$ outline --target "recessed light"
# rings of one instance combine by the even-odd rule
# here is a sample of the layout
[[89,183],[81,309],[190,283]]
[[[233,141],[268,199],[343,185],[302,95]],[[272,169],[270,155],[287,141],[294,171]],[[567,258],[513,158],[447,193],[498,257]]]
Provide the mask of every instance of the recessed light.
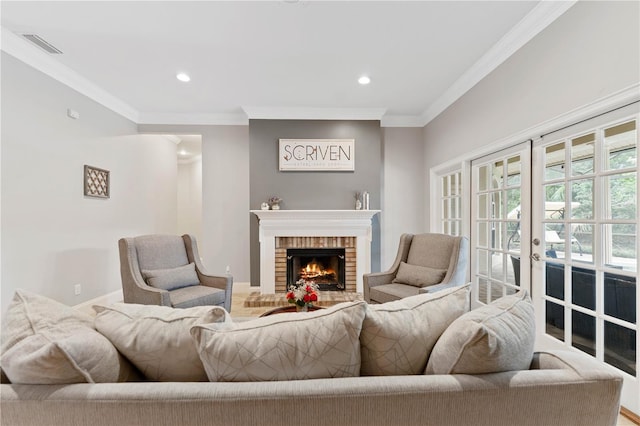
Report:
[[366,85],[370,83],[371,80],[370,79],[368,76],[362,76],[358,79],[358,83],[362,85]]
[[188,154],[184,149],[180,151],[179,150],[179,155],[184,156],[186,156]]
[[190,80],[190,76],[185,73],[178,73],[176,76],[177,79],[183,82],[189,82]]

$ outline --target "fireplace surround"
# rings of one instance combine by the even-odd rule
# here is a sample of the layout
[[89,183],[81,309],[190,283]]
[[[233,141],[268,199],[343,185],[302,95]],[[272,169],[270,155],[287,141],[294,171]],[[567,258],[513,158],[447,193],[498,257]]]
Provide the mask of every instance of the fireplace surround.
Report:
[[[345,248],[345,291],[363,293],[362,275],[371,272],[371,255],[372,219],[380,210],[251,210],[259,219],[260,260],[260,294],[271,294],[286,290],[286,248]],[[283,252],[284,256],[279,255]]]

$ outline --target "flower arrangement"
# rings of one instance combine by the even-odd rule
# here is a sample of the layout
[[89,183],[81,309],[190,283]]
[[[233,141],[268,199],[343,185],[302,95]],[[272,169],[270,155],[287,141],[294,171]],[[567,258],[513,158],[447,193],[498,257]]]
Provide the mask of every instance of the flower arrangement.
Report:
[[308,282],[303,279],[301,279],[293,285],[289,287],[286,297],[290,304],[295,304],[298,310],[306,310],[314,304],[312,303],[318,301],[318,285],[312,282]]

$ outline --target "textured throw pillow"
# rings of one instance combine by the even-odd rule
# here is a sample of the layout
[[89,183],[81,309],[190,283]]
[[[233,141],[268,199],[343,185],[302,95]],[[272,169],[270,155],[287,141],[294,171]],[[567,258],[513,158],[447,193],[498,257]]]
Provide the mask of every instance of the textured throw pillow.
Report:
[[436,342],[445,329],[457,318],[470,310],[470,285],[463,285],[430,294],[422,294],[378,305],[368,305],[360,337],[362,361],[361,375],[394,375],[423,374],[430,353]]
[[470,312],[457,319],[442,335],[433,350],[426,369],[426,374],[479,374],[528,369],[532,360],[535,337],[535,321],[533,305],[527,291],[520,291],[519,293],[501,298],[488,305]]
[[147,379],[157,381],[206,381],[207,378],[189,331],[193,325],[230,321],[229,315],[223,308],[215,306],[202,306],[183,309],[179,309],[163,306],[117,303],[107,306],[96,305],[94,308],[98,314],[95,319],[95,327],[112,342],[114,346],[134,364],[144,375]]
[[141,272],[148,285],[153,287],[170,291],[176,289],[200,284],[200,282],[195,269],[195,265],[193,262],[186,265],[174,268],[167,269],[147,270],[142,270]]
[[358,338],[360,333],[366,306],[364,302],[348,302],[336,305],[330,308],[307,313],[288,313],[268,316],[237,324],[232,329],[214,324],[195,326],[191,330],[210,381],[270,381],[359,376],[360,367],[360,347]]
[[94,329],[92,318],[54,300],[23,290],[17,290],[7,312],[2,334],[2,354],[0,361],[3,371],[12,383],[33,384],[52,384],[113,382],[124,381],[134,378],[134,371],[129,364],[109,341]]
[[428,267],[408,264],[404,262],[401,262],[399,269],[392,283],[399,283],[406,284],[418,287],[424,287],[441,283],[446,274],[447,270],[443,269],[436,269]]

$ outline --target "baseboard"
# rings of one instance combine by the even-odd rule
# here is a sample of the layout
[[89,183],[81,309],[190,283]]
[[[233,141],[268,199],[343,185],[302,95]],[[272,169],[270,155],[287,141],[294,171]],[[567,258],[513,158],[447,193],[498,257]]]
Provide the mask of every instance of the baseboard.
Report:
[[118,290],[111,293],[91,299],[89,300],[73,306],[74,309],[84,312],[91,315],[96,314],[92,307],[97,304],[108,305],[117,302],[123,302],[123,295],[122,290]]
[[621,405],[620,411],[621,415],[622,415],[632,421],[636,424],[640,425],[640,416],[639,416],[633,412],[622,406]]

